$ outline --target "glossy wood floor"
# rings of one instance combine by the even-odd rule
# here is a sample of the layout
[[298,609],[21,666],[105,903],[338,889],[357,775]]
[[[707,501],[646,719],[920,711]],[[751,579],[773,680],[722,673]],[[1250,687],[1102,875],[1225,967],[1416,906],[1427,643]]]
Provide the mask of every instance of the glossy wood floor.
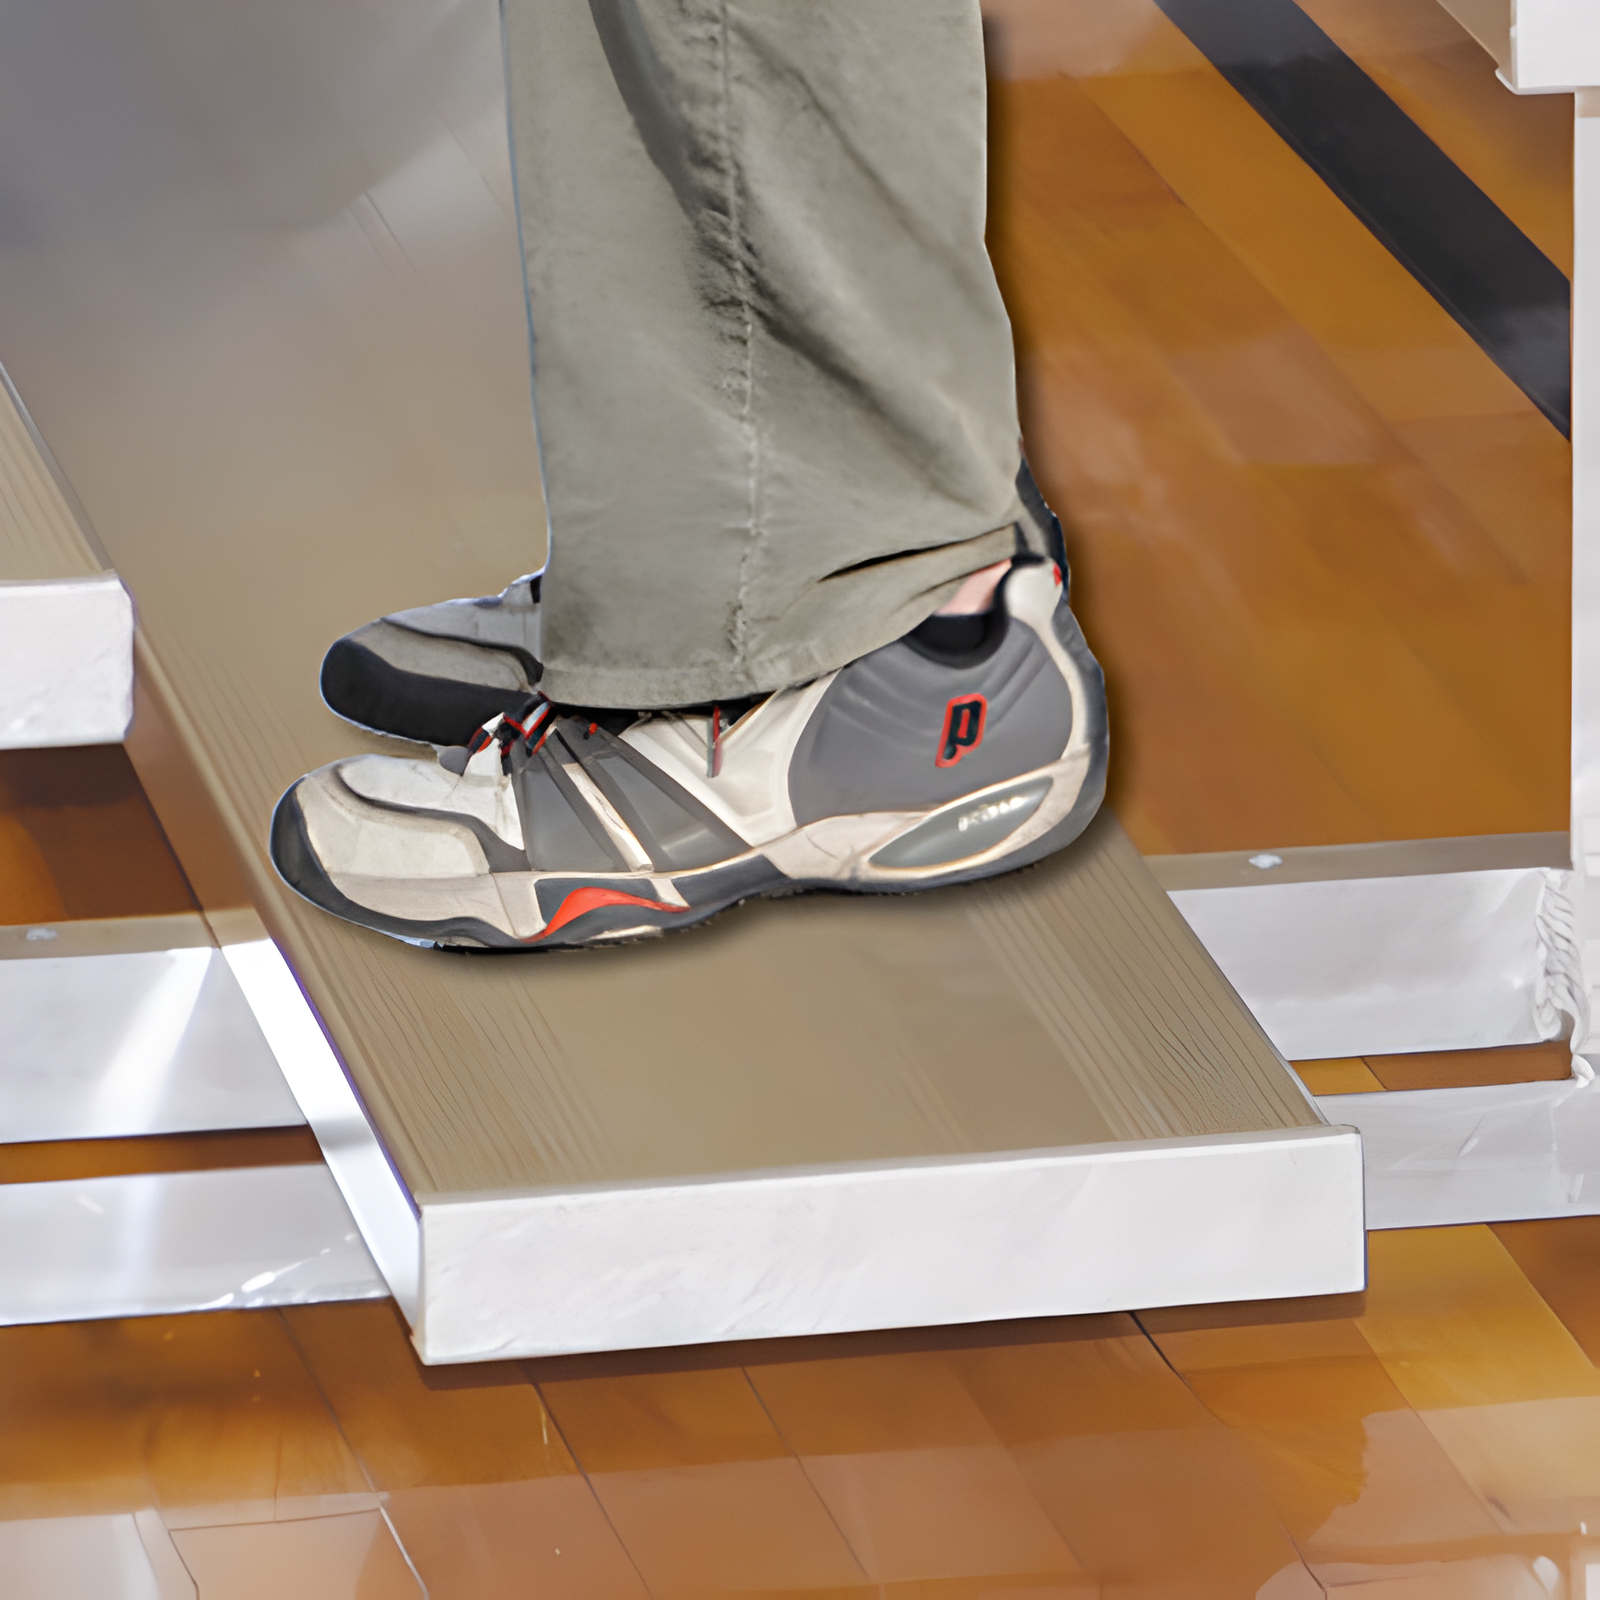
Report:
[[[1025,429],[1041,482],[1071,525],[1076,603],[1110,678],[1114,721],[1113,803],[1142,850],[1163,853],[1566,828],[1567,808],[1569,449],[1563,438],[1148,0],[995,0],[990,28],[1006,81],[994,95],[994,200],[990,238],[1017,327]],[[1432,0],[1317,0],[1307,7],[1558,260],[1570,259],[1571,100],[1512,97],[1493,80],[1493,64]]]
[[[968,1600],[1006,1595],[1301,1600],[1348,1588],[1369,1600],[1578,1600],[1600,1576],[1600,1219],[1373,1234],[1366,1297],[441,1370],[417,1364],[392,1306],[368,1304],[0,1330],[0,1592],[9,1600],[82,1600],[198,1591],[205,1600],[468,1600],[800,1595]],[[1144,0],[996,0],[996,249],[1020,332],[1030,454],[1071,523],[1078,597],[1116,696],[1115,804],[1146,850],[1166,852],[1565,827],[1566,445]],[[1568,264],[1569,101],[1513,99],[1432,0],[1304,0],[1310,10],[1559,263]],[[0,922],[185,909],[184,882],[118,752],[49,752],[0,759]],[[311,1156],[292,1129],[282,1134],[5,1151],[0,1181]],[[1560,1049],[1306,1064],[1319,1094],[1562,1075]]]
[[[82,1537],[143,1512],[143,1550],[176,1559],[205,1596],[369,1600],[381,1597],[840,1596],[1307,1596],[1349,1585],[1386,1597],[1537,1596],[1540,1577],[1585,1578],[1588,1520],[1600,1517],[1600,1220],[1374,1234],[1370,1287],[1361,1303],[1238,1307],[442,1370],[417,1365],[393,1307],[380,1303],[12,1329],[0,1333],[0,1553],[38,1569],[40,1547],[70,1518]],[[72,1564],[58,1555],[17,1600],[95,1600],[108,1590],[63,1586]]]

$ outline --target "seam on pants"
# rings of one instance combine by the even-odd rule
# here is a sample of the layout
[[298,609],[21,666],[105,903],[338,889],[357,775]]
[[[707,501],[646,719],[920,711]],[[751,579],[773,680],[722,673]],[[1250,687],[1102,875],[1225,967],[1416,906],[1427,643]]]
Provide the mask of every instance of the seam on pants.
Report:
[[748,532],[745,547],[740,559],[731,641],[737,666],[746,667],[748,658],[747,597],[750,566],[762,537],[760,510],[761,441],[755,417],[754,310],[749,269],[746,259],[739,171],[732,155],[730,132],[731,90],[731,55],[728,0],[718,0],[719,81],[718,128],[733,280],[741,314],[744,349],[743,396],[740,415],[746,443]]

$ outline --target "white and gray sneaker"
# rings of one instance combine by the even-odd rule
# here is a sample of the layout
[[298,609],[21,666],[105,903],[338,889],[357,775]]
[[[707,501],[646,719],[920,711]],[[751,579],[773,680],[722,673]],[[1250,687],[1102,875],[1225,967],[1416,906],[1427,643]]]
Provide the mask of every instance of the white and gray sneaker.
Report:
[[[341,717],[373,731],[441,746],[465,744],[483,724],[500,714],[515,715],[537,686],[542,672],[540,591],[542,572],[518,578],[497,596],[449,600],[392,613],[341,637],[327,650],[319,682],[325,703]],[[1032,536],[1024,542],[1066,564],[1061,529],[1024,461],[1017,476],[1017,491]]]
[[303,896],[332,913],[399,939],[447,947],[543,949],[623,941],[692,925],[746,898],[817,888],[899,893],[990,876],[1033,862],[1071,842],[1087,825],[1104,796],[1107,736],[1103,679],[1068,605],[1060,564],[1022,556],[1003,580],[993,610],[980,618],[935,618],[902,638],[810,683],[743,704],[669,713],[573,713],[534,695],[434,761],[360,755],[310,773],[284,795],[273,818],[271,848],[277,871]]
[[389,614],[338,639],[325,654],[319,682],[324,700],[340,717],[376,731],[438,745],[461,744],[494,716],[514,712],[526,703],[540,677],[540,572],[519,578],[498,595],[474,599],[455,599]]

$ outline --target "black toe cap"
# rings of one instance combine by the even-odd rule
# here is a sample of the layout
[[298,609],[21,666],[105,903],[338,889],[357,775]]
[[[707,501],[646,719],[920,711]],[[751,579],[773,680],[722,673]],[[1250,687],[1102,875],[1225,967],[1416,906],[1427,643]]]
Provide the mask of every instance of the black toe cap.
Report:
[[347,635],[329,648],[321,667],[320,688],[326,704],[337,714],[364,727],[403,738],[440,745],[465,744],[479,727],[500,713],[513,713],[528,701],[527,690],[490,687],[407,672],[391,664]]

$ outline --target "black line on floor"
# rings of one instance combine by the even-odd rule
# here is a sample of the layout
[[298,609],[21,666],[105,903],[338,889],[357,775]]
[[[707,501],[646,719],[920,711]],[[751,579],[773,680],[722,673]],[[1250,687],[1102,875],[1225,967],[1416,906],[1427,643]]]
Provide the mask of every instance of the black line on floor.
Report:
[[1570,285],[1566,277],[1406,113],[1291,0],[1155,0],[1160,9],[1448,312],[1564,435],[1570,435]]

